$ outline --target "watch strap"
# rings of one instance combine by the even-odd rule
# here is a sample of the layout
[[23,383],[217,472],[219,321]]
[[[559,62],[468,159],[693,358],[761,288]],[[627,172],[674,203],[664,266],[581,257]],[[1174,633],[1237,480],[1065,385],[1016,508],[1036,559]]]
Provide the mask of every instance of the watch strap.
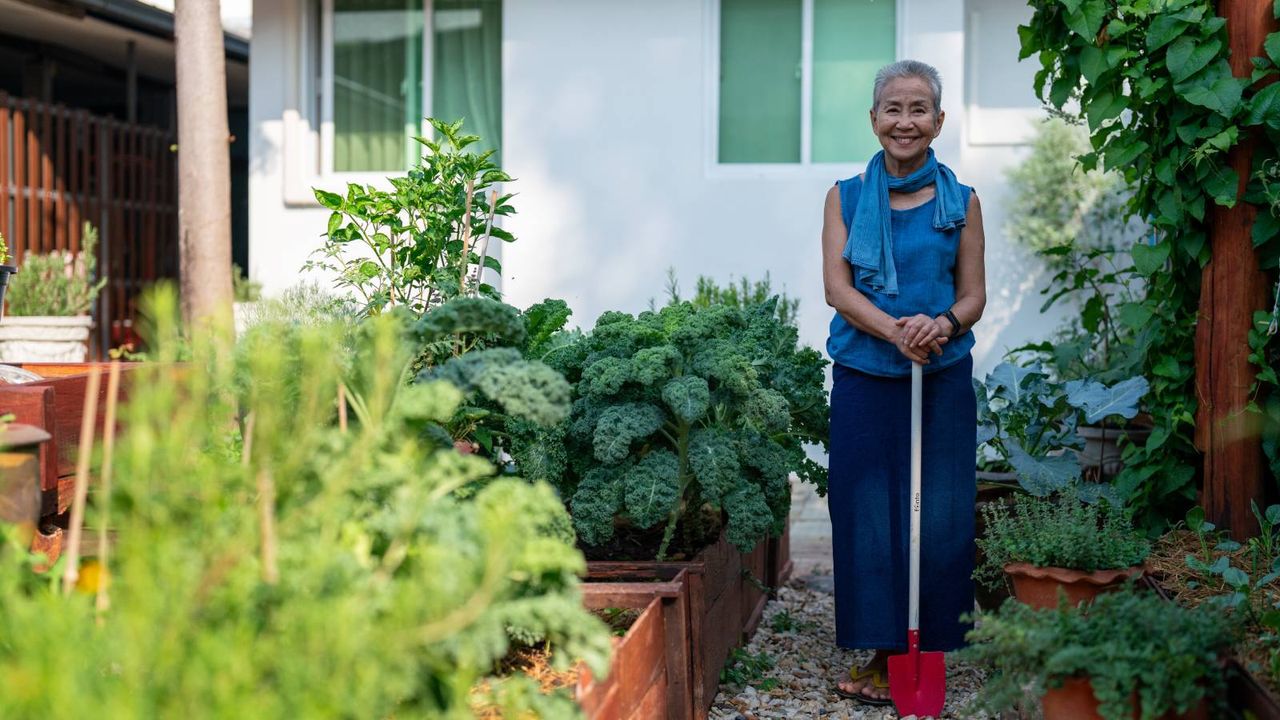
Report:
[[940,317],[944,317],[949,321],[952,326],[952,331],[948,337],[952,338],[956,337],[960,332],[962,326],[952,311],[949,309],[939,315]]

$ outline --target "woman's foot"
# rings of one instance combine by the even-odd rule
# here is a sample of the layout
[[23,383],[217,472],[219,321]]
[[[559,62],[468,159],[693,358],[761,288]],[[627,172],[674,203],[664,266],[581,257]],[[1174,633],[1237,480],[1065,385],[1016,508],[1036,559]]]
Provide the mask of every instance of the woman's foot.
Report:
[[855,670],[851,671],[850,676],[837,684],[836,688],[837,694],[847,698],[874,705],[886,705],[891,703],[888,681],[888,659],[891,654],[890,650],[877,650],[869,662]]

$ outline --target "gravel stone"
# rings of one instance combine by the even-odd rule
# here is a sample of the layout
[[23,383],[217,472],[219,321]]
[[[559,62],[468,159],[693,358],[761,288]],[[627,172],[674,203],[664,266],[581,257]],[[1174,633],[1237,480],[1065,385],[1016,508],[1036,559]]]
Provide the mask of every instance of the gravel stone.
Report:
[[[768,653],[775,661],[774,667],[764,673],[765,680],[772,679],[776,684],[767,691],[758,687],[722,685],[710,713],[711,720],[758,720],[820,718],[824,720],[895,719],[900,717],[892,707],[867,706],[835,695],[830,689],[852,665],[863,663],[871,657],[871,651],[851,651],[838,648],[834,643],[834,598],[823,582],[828,578],[819,574],[807,579],[794,579],[767,604],[758,630],[745,649],[751,654]],[[983,669],[954,661],[947,656],[947,698],[941,718],[987,717],[963,711],[985,678]],[[799,629],[786,632],[774,632],[772,618],[785,610],[801,624]],[[758,686],[765,687],[766,683],[756,681]]]

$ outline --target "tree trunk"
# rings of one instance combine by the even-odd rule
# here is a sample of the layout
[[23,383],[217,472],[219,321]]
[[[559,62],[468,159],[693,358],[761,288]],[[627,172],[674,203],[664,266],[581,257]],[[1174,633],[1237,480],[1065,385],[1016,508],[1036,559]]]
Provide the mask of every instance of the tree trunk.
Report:
[[175,7],[175,26],[178,129],[180,274],[183,317],[189,327],[199,323],[231,323],[230,163],[224,40],[221,24],[219,0],[177,0]]
[[[1197,446],[1205,452],[1203,504],[1208,518],[1240,540],[1257,535],[1259,528],[1249,503],[1254,499],[1264,506],[1265,464],[1261,448],[1260,417],[1246,409],[1257,370],[1249,361],[1248,335],[1254,311],[1264,309],[1267,299],[1267,280],[1259,265],[1251,240],[1251,230],[1258,208],[1241,201],[1234,208],[1212,207],[1210,224],[1211,262],[1204,268],[1196,340],[1197,391],[1200,402],[1197,418]],[[1218,11],[1227,21],[1233,75],[1248,78],[1252,70],[1251,57],[1265,55],[1263,45],[1266,34],[1275,27],[1272,0],[1219,0]],[[1256,138],[1251,134],[1229,153],[1228,160],[1239,176],[1238,198],[1243,198]]]

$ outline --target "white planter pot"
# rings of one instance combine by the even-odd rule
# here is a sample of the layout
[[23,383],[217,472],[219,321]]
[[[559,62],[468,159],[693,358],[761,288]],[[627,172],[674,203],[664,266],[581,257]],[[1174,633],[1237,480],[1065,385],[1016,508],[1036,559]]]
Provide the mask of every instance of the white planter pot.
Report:
[[88,341],[93,322],[92,316],[66,317],[52,316],[4,317],[0,322],[0,362],[13,363],[37,362],[76,363],[85,361],[88,353]]

